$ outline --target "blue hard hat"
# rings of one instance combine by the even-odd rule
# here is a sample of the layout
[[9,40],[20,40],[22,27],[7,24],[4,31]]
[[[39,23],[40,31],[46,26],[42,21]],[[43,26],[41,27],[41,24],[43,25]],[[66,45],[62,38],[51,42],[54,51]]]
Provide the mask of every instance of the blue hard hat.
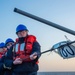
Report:
[[5,47],[5,43],[1,42],[0,44],[0,48],[1,48]]
[[10,42],[14,42],[13,43],[15,42],[10,38],[9,38],[5,41],[5,45]]
[[18,33],[20,31],[24,30],[28,31],[27,27],[25,25],[21,24],[19,24],[16,29],[16,33]]

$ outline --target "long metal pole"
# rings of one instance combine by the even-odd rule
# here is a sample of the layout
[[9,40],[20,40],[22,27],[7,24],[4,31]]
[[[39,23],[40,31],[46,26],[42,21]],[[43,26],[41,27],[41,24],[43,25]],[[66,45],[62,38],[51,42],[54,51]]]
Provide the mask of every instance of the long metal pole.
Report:
[[41,22],[46,24],[47,25],[51,26],[60,30],[64,31],[73,35],[75,35],[75,31],[72,30],[67,28],[54,23],[44,19],[39,17],[26,12],[21,10],[17,8],[14,8],[14,12],[16,12],[25,16],[29,17],[33,19]]

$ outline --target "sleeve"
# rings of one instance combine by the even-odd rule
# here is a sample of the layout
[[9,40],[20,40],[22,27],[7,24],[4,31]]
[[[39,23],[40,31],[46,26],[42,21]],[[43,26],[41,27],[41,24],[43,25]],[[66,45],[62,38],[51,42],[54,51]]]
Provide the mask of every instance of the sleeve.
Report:
[[0,71],[4,71],[2,70],[4,69],[2,59],[0,59]]
[[8,69],[12,69],[13,63],[13,57],[12,53],[13,55],[12,49],[13,51],[13,47],[11,47],[8,51],[4,61],[4,66],[3,64],[4,68]]
[[36,60],[37,62],[41,55],[41,47],[39,43],[38,42],[34,42],[33,45],[32,53],[31,54],[33,54],[35,52],[37,52],[38,56],[34,61],[36,62]]

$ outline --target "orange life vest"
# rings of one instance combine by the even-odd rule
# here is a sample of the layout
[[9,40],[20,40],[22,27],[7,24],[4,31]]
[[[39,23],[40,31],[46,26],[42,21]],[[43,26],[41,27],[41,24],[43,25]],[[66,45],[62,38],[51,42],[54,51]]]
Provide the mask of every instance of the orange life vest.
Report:
[[35,43],[36,41],[36,37],[32,35],[28,35],[24,40],[24,43],[19,44],[18,41],[19,43],[19,39],[16,39],[15,52],[16,50],[16,58],[20,58],[25,61],[29,61],[28,62],[32,60],[29,58],[29,57],[32,51],[34,41]]

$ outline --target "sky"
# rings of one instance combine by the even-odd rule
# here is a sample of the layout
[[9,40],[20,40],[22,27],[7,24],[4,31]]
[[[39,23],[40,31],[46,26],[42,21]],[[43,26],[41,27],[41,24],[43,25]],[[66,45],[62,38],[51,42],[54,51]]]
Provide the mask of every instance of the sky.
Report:
[[[13,11],[15,7],[32,14],[40,17],[52,22],[60,25],[70,29],[75,30],[75,0],[0,0],[0,42],[6,42],[4,41],[8,38],[12,38],[14,41],[17,37],[16,32],[16,28],[19,24],[23,24],[26,25],[29,31],[29,34],[35,35],[37,38],[37,39],[41,46],[41,52],[42,52],[49,49],[55,44],[59,42],[64,41],[66,40],[64,36],[65,34],[71,41],[75,40],[75,36],[62,31],[54,28],[52,27],[37,21],[27,17],[14,12]],[[51,52],[43,54],[39,60],[39,71],[50,71],[48,72],[57,71],[75,71],[75,58],[65,59],[64,59],[57,54],[53,52]]]

